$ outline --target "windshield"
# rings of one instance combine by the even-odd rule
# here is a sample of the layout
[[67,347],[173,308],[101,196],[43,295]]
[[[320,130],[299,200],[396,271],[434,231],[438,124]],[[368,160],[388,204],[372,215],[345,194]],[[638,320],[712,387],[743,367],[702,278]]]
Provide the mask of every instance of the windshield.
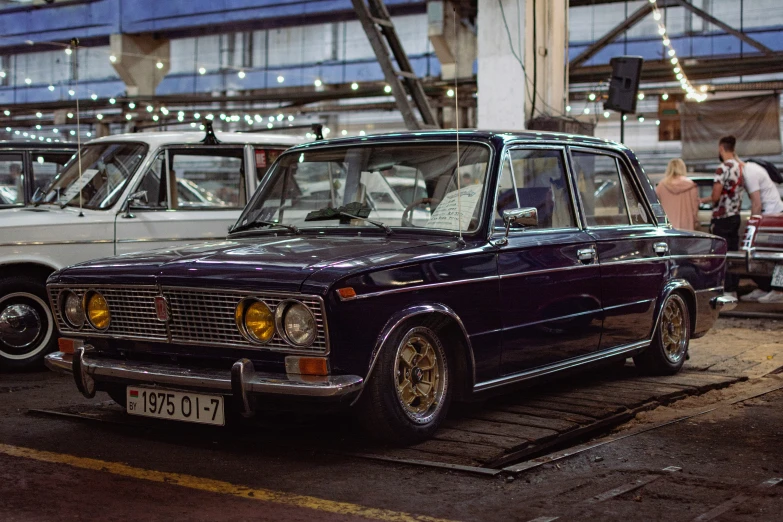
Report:
[[99,143],[81,147],[81,175],[80,177],[78,157],[74,156],[50,184],[40,202],[79,207],[81,194],[81,204],[83,208],[96,210],[109,208],[114,205],[127,183],[141,163],[146,153],[147,145],[135,143]]
[[389,227],[423,228],[456,231],[460,228],[467,233],[478,228],[490,152],[489,146],[481,144],[461,144],[458,170],[456,145],[452,143],[408,143],[404,145],[356,145],[284,154],[272,168],[262,191],[256,194],[238,221],[237,228],[250,227],[253,223],[268,222],[284,223],[301,229],[330,227],[369,226],[367,220],[379,222]]

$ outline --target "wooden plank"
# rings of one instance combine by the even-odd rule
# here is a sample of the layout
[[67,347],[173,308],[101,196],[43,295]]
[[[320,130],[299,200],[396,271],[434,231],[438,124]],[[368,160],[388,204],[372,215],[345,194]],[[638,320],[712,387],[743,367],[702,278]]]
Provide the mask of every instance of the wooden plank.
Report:
[[445,440],[455,442],[465,442],[497,447],[505,450],[525,444],[529,441],[523,438],[517,437],[472,432],[458,429],[448,428],[443,428],[438,430],[433,438],[439,440]]
[[463,458],[466,460],[474,460],[487,461],[498,457],[504,452],[496,447],[478,444],[440,440],[429,440],[409,447],[409,449],[437,455],[448,455]]
[[617,413],[619,408],[612,407],[591,405],[584,405],[546,400],[534,400],[526,402],[526,406],[538,407],[566,412],[589,416],[599,420]]
[[529,441],[537,441],[554,437],[558,435],[557,431],[547,429],[528,426],[475,419],[462,419],[453,421],[447,420],[444,427],[465,431],[513,437],[525,439]]
[[588,424],[595,422],[596,418],[585,415],[530,406],[526,404],[504,404],[492,406],[494,409],[531,415],[544,418],[559,419],[582,425]]
[[694,393],[698,391],[697,387],[683,384],[677,385],[666,383],[660,383],[636,380],[631,381],[608,381],[600,384],[601,389],[625,389],[645,392],[662,393],[673,393],[685,391],[690,393]]
[[594,401],[600,404],[612,406],[616,405],[619,407],[630,408],[655,400],[647,394],[621,393],[619,390],[616,394],[600,394],[593,392],[566,392],[557,394],[552,397],[553,399],[576,400],[585,400]]
[[656,400],[660,402],[669,402],[674,399],[678,399],[698,393],[698,389],[693,387],[686,388],[651,384],[651,383],[642,389],[620,386],[608,385],[602,389],[609,393],[616,393],[620,394],[631,393],[637,393],[642,394],[652,400]]
[[483,461],[476,459],[463,456],[439,455],[435,455],[431,453],[405,448],[393,448],[389,449],[362,453],[369,455],[375,454],[381,457],[427,461],[434,461],[440,463],[459,465],[476,466],[481,466]]
[[544,418],[518,413],[493,410],[489,410],[472,415],[473,418],[485,420],[530,426],[549,429],[559,432],[567,431],[576,428],[578,424],[558,419]]
[[615,412],[619,411],[625,408],[624,404],[602,400],[598,400],[589,398],[581,398],[560,396],[559,394],[553,394],[541,399],[548,402],[569,404],[586,407],[592,407],[600,409],[610,409]]
[[688,372],[679,374],[672,376],[647,376],[637,378],[642,382],[650,382],[662,384],[673,383],[679,383],[697,387],[701,392],[726,386],[745,379],[741,377],[703,373]]

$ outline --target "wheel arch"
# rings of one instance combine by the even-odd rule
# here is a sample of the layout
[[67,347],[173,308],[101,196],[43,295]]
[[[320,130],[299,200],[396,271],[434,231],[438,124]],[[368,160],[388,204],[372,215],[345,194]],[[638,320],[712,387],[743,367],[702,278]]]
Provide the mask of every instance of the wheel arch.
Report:
[[663,305],[669,295],[676,293],[682,295],[688,308],[688,313],[690,321],[691,332],[696,331],[697,305],[695,291],[690,283],[684,279],[674,279],[669,281],[665,284],[658,301],[656,305],[655,318],[650,336],[652,340],[659,325],[663,309]]
[[[439,328],[439,332],[445,332],[446,336],[457,341],[456,345],[461,353],[452,353],[457,364],[455,375],[458,384],[454,391],[457,398],[464,398],[469,394],[475,382],[475,357],[468,333],[458,315],[448,306],[438,303],[416,305],[396,312],[385,324],[378,336],[373,349],[364,382],[365,386],[371,377],[382,350],[392,334],[414,321],[421,322],[427,318],[439,319],[442,323]],[[361,391],[353,403],[357,402],[362,393]],[[454,346],[454,344],[444,343],[447,347]]]
[[35,277],[41,277],[45,282],[49,275],[55,272],[59,267],[53,265],[42,261],[17,261],[11,262],[0,263],[0,267],[4,276],[14,276],[27,275]]

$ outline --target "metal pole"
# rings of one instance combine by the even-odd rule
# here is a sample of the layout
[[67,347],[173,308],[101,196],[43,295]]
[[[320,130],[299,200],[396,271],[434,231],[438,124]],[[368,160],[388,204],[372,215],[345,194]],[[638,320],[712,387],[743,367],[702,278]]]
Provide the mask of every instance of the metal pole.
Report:
[[624,135],[625,119],[626,113],[621,111],[620,135],[620,143],[624,144]]

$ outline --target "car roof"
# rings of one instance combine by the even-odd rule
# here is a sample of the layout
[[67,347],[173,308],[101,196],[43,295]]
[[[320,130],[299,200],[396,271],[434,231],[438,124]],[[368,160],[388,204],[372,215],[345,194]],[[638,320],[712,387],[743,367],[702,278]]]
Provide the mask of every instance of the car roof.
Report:
[[401,139],[410,139],[433,140],[443,139],[448,140],[456,140],[458,135],[460,140],[479,141],[485,141],[495,139],[500,139],[504,141],[557,142],[563,142],[571,144],[598,145],[610,145],[615,148],[626,149],[622,144],[606,139],[576,134],[532,130],[528,131],[462,130],[429,130],[425,131],[412,131],[396,132],[341,138],[312,142],[300,145],[296,148],[308,148],[320,145],[347,145],[364,143],[370,140],[381,142],[389,142]]
[[55,149],[74,150],[78,147],[76,143],[64,142],[46,142],[30,139],[32,140],[0,140],[0,150],[7,149],[33,149],[37,150],[42,149]]
[[[205,138],[205,131],[181,131],[179,132],[144,132],[120,134],[98,138],[87,143],[115,142],[119,141],[132,142],[143,142],[153,147],[165,145],[188,144],[197,144]],[[292,146],[303,142],[303,138],[287,135],[227,132],[214,132],[219,142],[226,144],[255,144]]]

